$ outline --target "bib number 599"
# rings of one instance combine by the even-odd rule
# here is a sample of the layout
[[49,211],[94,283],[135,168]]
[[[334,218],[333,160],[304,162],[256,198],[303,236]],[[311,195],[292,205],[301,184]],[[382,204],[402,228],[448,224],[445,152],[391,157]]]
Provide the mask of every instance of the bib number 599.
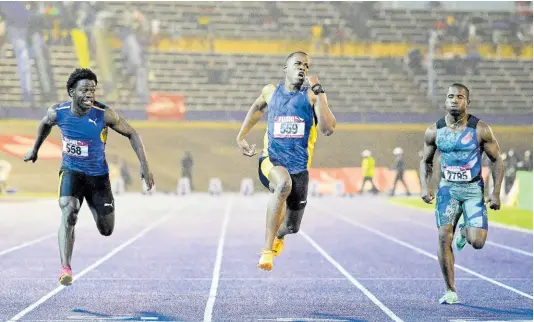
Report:
[[283,134],[296,134],[298,131],[298,125],[295,123],[281,123],[280,128],[280,133]]

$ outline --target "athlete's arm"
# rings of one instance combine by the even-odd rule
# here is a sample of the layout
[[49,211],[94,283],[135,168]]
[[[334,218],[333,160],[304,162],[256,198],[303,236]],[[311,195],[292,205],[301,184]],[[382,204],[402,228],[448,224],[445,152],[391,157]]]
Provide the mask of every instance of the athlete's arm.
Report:
[[38,152],[42,144],[51,132],[54,125],[56,125],[57,114],[56,113],[56,104],[47,109],[46,114],[41,121],[38,128],[38,132],[36,140],[32,149],[25,154],[24,161],[26,162],[31,160],[34,164],[38,157]]
[[426,131],[424,136],[424,140],[423,157],[420,164],[420,176],[422,191],[422,198],[426,203],[430,203],[434,198],[434,194],[429,188],[430,182],[432,178],[433,174],[433,161],[435,153],[437,149],[435,142],[436,140],[436,135],[437,131],[436,124],[432,124]]
[[312,102],[316,116],[317,116],[319,128],[322,133],[327,136],[331,135],[335,128],[336,124],[336,120],[332,112],[329,107],[326,94],[324,93],[320,93],[316,96],[311,89],[314,85],[320,84],[317,76],[311,76],[307,79],[309,80],[310,88],[309,92],[312,96]]
[[147,185],[148,189],[151,189],[154,183],[154,179],[152,173],[150,172],[148,162],[146,157],[145,148],[140,136],[130,124],[120,116],[111,108],[106,108],[104,116],[105,125],[108,126],[118,133],[128,138],[141,164],[142,178],[144,178]]
[[271,95],[274,91],[275,87],[273,84],[270,84],[265,86],[262,90],[262,92],[254,102],[250,108],[244,120],[240,130],[237,136],[236,141],[238,145],[244,154],[248,156],[252,156],[256,154],[255,149],[255,145],[250,145],[246,142],[244,138],[258,121],[262,118],[263,114],[268,106],[266,97]]
[[490,165],[494,186],[492,196],[490,202],[490,208],[497,210],[500,208],[500,196],[501,186],[504,175],[504,165],[501,157],[499,145],[490,127],[480,120],[477,125],[477,133],[480,133],[480,137],[483,149],[490,161]]

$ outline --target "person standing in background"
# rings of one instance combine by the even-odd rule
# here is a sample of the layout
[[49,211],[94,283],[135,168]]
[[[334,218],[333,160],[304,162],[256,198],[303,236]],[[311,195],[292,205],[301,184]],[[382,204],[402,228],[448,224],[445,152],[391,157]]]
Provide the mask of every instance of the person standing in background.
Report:
[[398,181],[401,181],[405,188],[407,196],[410,196],[411,194],[407,185],[404,179],[405,165],[402,148],[398,147],[396,147],[393,152],[393,153],[395,157],[395,165],[396,175],[393,186],[391,191],[390,196],[394,196],[396,188]]

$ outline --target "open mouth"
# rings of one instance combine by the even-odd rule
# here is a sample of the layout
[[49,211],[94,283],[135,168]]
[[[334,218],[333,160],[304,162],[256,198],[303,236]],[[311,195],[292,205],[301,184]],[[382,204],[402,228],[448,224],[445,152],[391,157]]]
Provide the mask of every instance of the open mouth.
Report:
[[83,104],[87,106],[92,106],[94,101],[89,99],[86,99],[82,101]]
[[298,75],[299,80],[300,79],[304,79],[305,75],[304,72],[299,72]]

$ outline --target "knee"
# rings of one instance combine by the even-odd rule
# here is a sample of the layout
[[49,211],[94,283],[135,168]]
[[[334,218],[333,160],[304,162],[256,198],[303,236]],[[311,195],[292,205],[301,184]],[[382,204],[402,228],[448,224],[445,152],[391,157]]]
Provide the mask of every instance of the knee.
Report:
[[114,212],[111,212],[106,214],[98,216],[97,225],[97,227],[101,235],[105,236],[109,236],[113,233],[114,227]]
[[293,225],[289,225],[287,228],[289,234],[296,234],[299,230],[300,229],[299,225],[295,224],[291,224]]
[[106,236],[110,236],[113,232],[113,227],[103,227],[99,226],[98,229],[101,235]]
[[452,229],[440,228],[439,233],[439,245],[442,247],[446,247],[452,244]]
[[275,191],[282,194],[288,194],[291,192],[292,186],[292,181],[290,177],[288,177],[288,178],[277,184],[275,188]]
[[471,244],[473,248],[479,250],[477,249],[482,249],[485,243],[485,241],[479,239],[475,239],[477,240],[474,240]]
[[70,198],[66,200],[60,200],[60,207],[62,211],[64,221],[69,225],[75,225],[77,221],[77,215],[80,209],[80,202],[75,198]]

